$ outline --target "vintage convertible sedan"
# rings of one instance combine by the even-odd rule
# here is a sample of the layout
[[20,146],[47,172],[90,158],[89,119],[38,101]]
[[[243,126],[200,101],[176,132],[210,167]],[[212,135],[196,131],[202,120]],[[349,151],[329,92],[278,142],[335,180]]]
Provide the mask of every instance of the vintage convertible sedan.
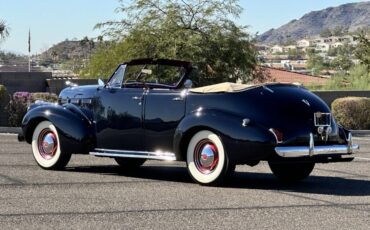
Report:
[[261,161],[267,161],[274,175],[283,180],[296,181],[306,178],[312,171],[316,163],[343,162],[353,160],[353,155],[360,147],[352,143],[351,133],[336,123],[327,105],[317,96],[299,85],[274,83],[257,85],[246,85],[231,83],[224,83],[197,88],[191,87],[194,70],[190,62],[160,59],[140,59],[123,63],[119,66],[105,85],[100,79],[98,85],[68,87],[62,91],[56,104],[38,102],[32,105],[25,116],[22,123],[23,134],[18,137],[31,144],[34,157],[38,165],[45,169],[64,169],[73,154],[89,154],[94,156],[114,158],[120,167],[127,170],[140,167],[146,160],[185,161],[190,175],[197,183],[205,185],[217,185],[233,172],[237,164],[257,165]]

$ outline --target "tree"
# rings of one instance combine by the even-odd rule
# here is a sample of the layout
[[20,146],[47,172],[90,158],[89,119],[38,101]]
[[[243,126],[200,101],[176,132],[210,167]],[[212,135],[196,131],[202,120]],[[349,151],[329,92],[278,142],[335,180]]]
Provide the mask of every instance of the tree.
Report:
[[[123,14],[124,18],[119,21],[113,21],[97,24],[96,28],[103,29],[103,35],[114,40],[108,48],[99,49],[92,57],[89,65],[84,74],[95,75],[107,75],[113,71],[116,65],[126,59],[141,58],[169,58],[193,61],[198,67],[203,80],[215,82],[241,80],[245,82],[255,78],[262,79],[267,76],[260,73],[256,67],[257,61],[257,53],[254,47],[254,40],[246,31],[246,27],[237,25],[230,19],[239,16],[242,11],[237,0],[217,0],[213,1],[183,0],[166,1],[162,0],[140,0],[132,1],[126,5],[120,0],[120,6],[116,11]],[[211,67],[212,71],[208,71],[207,67]]]
[[345,44],[336,48],[335,47],[336,52],[336,56],[334,60],[331,62],[331,66],[337,69],[342,70],[348,71],[354,64],[352,61],[353,47],[347,43],[345,43]]
[[332,36],[332,31],[330,29],[326,28],[320,31],[320,37],[326,38]]
[[306,66],[307,69],[312,71],[312,74],[315,75],[319,74],[324,68],[324,60],[322,56],[321,56],[314,52],[316,51],[310,49],[310,50],[307,51],[308,58]]
[[348,29],[347,31],[345,28],[338,26],[336,27],[332,30],[332,35],[335,36],[342,36],[348,33]]
[[0,41],[4,40],[9,36],[9,32],[10,28],[8,26],[5,21],[1,20],[0,21]]
[[360,61],[360,63],[366,66],[367,66],[369,72],[370,70],[370,42],[368,38],[367,37],[365,32],[362,32],[357,36],[356,37],[359,43],[355,51],[355,55]]

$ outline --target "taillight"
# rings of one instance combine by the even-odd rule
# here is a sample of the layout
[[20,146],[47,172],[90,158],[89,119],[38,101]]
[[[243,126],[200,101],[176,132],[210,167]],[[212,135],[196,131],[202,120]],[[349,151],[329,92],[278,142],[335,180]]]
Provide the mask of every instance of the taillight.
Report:
[[270,128],[269,130],[275,137],[277,143],[282,143],[283,141],[283,133],[280,131],[274,128]]

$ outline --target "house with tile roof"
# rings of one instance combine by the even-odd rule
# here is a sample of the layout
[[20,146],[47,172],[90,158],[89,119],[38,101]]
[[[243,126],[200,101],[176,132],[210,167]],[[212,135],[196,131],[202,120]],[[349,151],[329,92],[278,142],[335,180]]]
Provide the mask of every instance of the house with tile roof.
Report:
[[290,83],[299,83],[303,85],[324,85],[329,79],[324,77],[314,76],[309,75],[301,73],[293,72],[281,69],[274,68],[268,67],[260,67],[263,68],[266,73],[270,75],[271,78],[267,80],[267,82],[271,82]]

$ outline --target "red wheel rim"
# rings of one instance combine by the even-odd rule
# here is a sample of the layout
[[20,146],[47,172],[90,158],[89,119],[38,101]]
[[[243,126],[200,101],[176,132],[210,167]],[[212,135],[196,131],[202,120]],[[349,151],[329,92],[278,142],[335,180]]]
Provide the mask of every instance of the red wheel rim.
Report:
[[194,161],[195,165],[199,172],[203,173],[204,174],[209,174],[213,172],[217,166],[218,165],[219,157],[217,146],[211,141],[208,139],[204,139],[200,141],[199,141],[196,146],[194,152]]
[[57,151],[58,145],[58,143],[56,135],[52,130],[49,129],[45,129],[40,132],[37,143],[38,149],[40,154],[44,159],[48,160],[52,159],[55,155]]

